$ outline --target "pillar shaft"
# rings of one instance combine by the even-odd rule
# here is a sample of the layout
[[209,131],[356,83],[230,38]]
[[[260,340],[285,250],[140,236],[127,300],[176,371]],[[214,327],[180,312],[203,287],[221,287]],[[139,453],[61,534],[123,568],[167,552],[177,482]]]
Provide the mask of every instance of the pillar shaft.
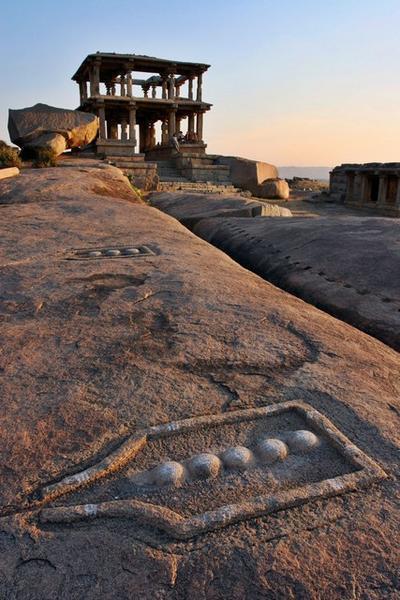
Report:
[[164,76],[163,75],[162,82],[162,99],[167,99],[167,91],[168,81],[166,77]]
[[130,106],[129,111],[129,140],[136,145],[136,137],[135,133],[136,119],[136,107],[134,106]]
[[93,75],[92,80],[92,84],[91,95],[94,96],[99,95],[100,91],[100,62],[96,61],[93,66],[92,71]]
[[203,114],[204,113],[201,112],[197,113],[197,140],[198,142],[202,142],[203,140]]
[[162,145],[167,145],[169,140],[169,136],[168,133],[169,131],[168,120],[166,119],[162,121],[161,132],[162,136],[161,137],[161,141]]
[[87,85],[86,81],[82,81],[79,83],[80,95],[80,101],[82,105],[87,98]]
[[124,76],[121,75],[120,82],[120,94],[121,96],[125,96],[126,91],[125,84],[125,80]]
[[202,74],[199,74],[197,78],[197,101],[200,102],[202,101]]
[[99,135],[100,139],[106,139],[107,136],[106,133],[105,108],[103,104],[101,105],[100,105],[98,110],[99,120]]
[[169,114],[168,126],[169,124],[168,131],[169,137],[172,137],[176,132],[176,110],[172,110]]
[[144,153],[144,152],[146,148],[146,137],[148,129],[148,123],[140,123],[139,128],[139,149],[140,153]]
[[128,70],[126,76],[126,92],[127,96],[132,97],[132,74],[130,70]]
[[170,75],[168,83],[168,99],[173,99],[174,97],[174,76],[172,75]]
[[121,141],[127,141],[128,137],[127,131],[127,127],[128,123],[126,118],[122,118],[121,121]]
[[385,205],[386,203],[387,191],[388,177],[385,175],[381,175],[379,178],[379,187],[377,204],[380,205]]
[[192,100],[193,100],[193,77],[190,77],[189,80],[189,99]]
[[397,180],[397,190],[395,204],[396,207],[400,208],[400,176]]
[[118,124],[115,120],[111,120],[108,124],[109,124],[109,138],[112,139],[118,139]]

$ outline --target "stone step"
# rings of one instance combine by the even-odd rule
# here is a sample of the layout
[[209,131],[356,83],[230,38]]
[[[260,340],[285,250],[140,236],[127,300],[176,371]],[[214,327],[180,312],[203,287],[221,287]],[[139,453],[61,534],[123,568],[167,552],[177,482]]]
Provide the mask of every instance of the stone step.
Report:
[[174,176],[170,176],[172,177],[161,175],[159,173],[159,178],[160,182],[171,183],[193,183],[183,177],[178,176],[180,175]]
[[125,156],[111,155],[107,155],[106,160],[113,162],[118,162],[122,163],[142,162],[146,159],[144,154],[134,154],[136,155]]
[[186,181],[186,182],[173,181],[169,182],[165,181],[160,181],[158,187],[158,191],[184,191],[198,193],[224,193],[235,194],[239,192],[232,184],[222,184],[210,182],[206,183]]

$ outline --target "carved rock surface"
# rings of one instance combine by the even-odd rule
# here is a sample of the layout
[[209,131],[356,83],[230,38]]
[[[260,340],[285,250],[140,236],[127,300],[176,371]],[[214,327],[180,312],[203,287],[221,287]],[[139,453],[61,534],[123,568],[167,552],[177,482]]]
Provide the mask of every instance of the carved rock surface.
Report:
[[[207,599],[280,598],[395,598],[398,592],[399,470],[398,460],[400,403],[399,354],[382,343],[269,284],[193,234],[174,219],[140,202],[117,168],[95,168],[81,160],[61,158],[59,168],[23,170],[19,177],[0,181],[1,224],[0,359],[0,481],[0,598],[40,599],[191,598]],[[256,518],[184,541],[177,541],[132,519],[118,517],[42,528],[33,511],[18,512],[32,491],[88,467],[104,457],[130,435],[141,429],[193,416],[213,415],[301,398],[328,417],[338,428],[390,474],[390,478],[365,490],[280,511],[274,515]],[[65,260],[66,253],[74,248],[133,247],[148,245],[155,255],[137,259]],[[183,460],[212,449],[198,435],[198,449],[179,447],[163,460]],[[198,489],[218,478],[192,481],[188,501],[195,507],[204,500]],[[312,455],[295,454],[272,466],[278,470]],[[240,479],[245,490],[249,471],[231,471],[225,476]],[[220,434],[226,448],[237,444],[224,432]],[[182,488],[160,486],[160,493],[173,494]],[[53,503],[67,504],[72,500],[66,495]],[[277,219],[258,219],[273,224]]]
[[66,149],[85,146],[94,140],[98,131],[98,117],[92,114],[80,111],[59,108],[40,103],[33,106],[15,110],[10,108],[8,126],[11,141],[22,148],[28,147],[33,148],[51,148],[59,155]]

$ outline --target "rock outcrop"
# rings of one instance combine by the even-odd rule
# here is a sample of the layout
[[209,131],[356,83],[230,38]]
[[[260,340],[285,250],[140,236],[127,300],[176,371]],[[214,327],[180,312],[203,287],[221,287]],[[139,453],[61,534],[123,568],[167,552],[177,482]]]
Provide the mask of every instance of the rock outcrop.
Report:
[[267,179],[274,179],[278,177],[278,171],[275,166],[267,163],[239,157],[227,156],[219,156],[216,160],[217,164],[226,165],[230,167],[230,178],[234,186],[252,192]]
[[275,219],[266,221],[258,218],[241,220],[235,219],[204,220],[195,227],[195,233],[227,252],[233,259],[282,288],[323,309],[389,344],[400,351],[400,280],[399,276],[400,252],[398,241],[398,225],[396,220],[380,217],[342,217]]
[[58,108],[39,103],[31,107],[16,110],[10,109],[8,127],[11,141],[24,149],[49,148],[59,155],[67,149],[86,146],[95,139],[98,131],[98,117],[92,114],[80,111]]
[[272,204],[242,197],[238,194],[213,194],[178,192],[156,192],[151,194],[150,201],[151,205],[174,217],[189,228],[191,228],[202,219],[216,217],[253,217],[257,216],[268,217],[291,217],[291,212],[289,209]]
[[[322,598],[395,598],[398,592],[399,471],[398,457],[400,404],[399,355],[389,347],[269,284],[187,230],[178,221],[138,201],[124,178],[113,169],[88,168],[71,160],[67,167],[25,171],[17,178],[0,182],[1,220],[0,253],[2,288],[0,299],[1,338],[0,469],[0,597],[39,600],[46,598],[109,600],[117,598],[165,599]],[[136,460],[127,441],[145,429],[192,417],[232,419],[233,412],[266,406],[273,409],[290,400],[307,402],[385,470],[389,477],[347,494],[333,488],[334,497],[318,498],[303,505],[295,502],[272,515],[260,514],[215,531],[179,540],[157,527],[166,511],[160,510],[156,522],[119,513],[118,508],[133,492]],[[252,472],[238,469],[212,479],[219,495],[201,493],[207,483],[199,476],[192,484],[140,492],[155,503],[184,501],[184,516],[201,514],[226,502],[224,495],[250,502],[278,487],[290,493],[307,463],[314,483],[345,471],[348,480],[357,475],[352,465],[342,461],[338,448],[331,448],[321,432],[322,441],[313,455],[292,453],[272,468],[260,469],[262,492],[255,492]],[[253,424],[248,421],[216,428],[204,426],[194,435],[160,437],[142,451],[143,471],[163,461],[185,461],[206,452],[217,453],[228,467],[227,449],[252,447]],[[131,457],[133,466],[122,466],[107,476],[83,487],[71,495],[43,499],[42,489],[91,466],[117,452],[121,460]],[[43,523],[43,512],[51,506],[73,516],[73,505],[81,505],[82,523]],[[115,246],[148,247],[152,253],[141,257],[116,256]],[[98,519],[92,497],[108,501],[113,511]],[[71,260],[71,249],[91,248],[95,258]],[[278,433],[287,423],[278,415],[270,430]],[[98,247],[114,249],[106,258],[97,258]],[[300,492],[306,494],[310,477],[302,482]],[[296,430],[305,429],[299,414]],[[278,219],[257,219],[273,225]]]
[[216,164],[227,165],[230,169],[230,179],[235,187],[245,190],[250,191],[253,196],[261,198],[272,199],[288,199],[290,191],[286,181],[279,178],[277,168],[273,165],[263,162],[237,157],[219,156],[216,160]]
[[254,191],[253,195],[259,198],[289,200],[290,191],[289,186],[286,180],[278,178],[268,179],[261,183]]

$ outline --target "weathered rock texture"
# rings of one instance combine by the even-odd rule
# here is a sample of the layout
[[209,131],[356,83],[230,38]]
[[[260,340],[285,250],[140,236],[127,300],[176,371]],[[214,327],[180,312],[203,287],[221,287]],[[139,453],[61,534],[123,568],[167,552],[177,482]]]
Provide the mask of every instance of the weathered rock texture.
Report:
[[262,202],[252,199],[247,199],[237,194],[231,195],[176,192],[173,193],[163,192],[152,194],[150,200],[151,205],[176,218],[182,223],[190,228],[194,226],[199,220],[206,218],[228,216],[244,217],[265,216],[291,216],[290,210],[276,205]]
[[80,111],[57,108],[39,103],[31,107],[15,110],[10,109],[8,125],[10,140],[22,148],[50,148],[58,155],[70,148],[85,146],[95,140],[98,130],[98,117],[92,114]]
[[212,220],[204,221],[195,228],[195,233],[224,250],[240,263],[274,283],[389,344],[400,351],[400,250],[398,242],[398,226],[395,220],[387,218],[357,217],[346,217],[277,219],[272,220],[252,219],[251,223],[235,219]]
[[[71,167],[22,173],[19,179],[1,182],[1,367],[0,442],[1,449],[0,596],[9,599],[214,598],[353,598],[357,595],[370,599],[395,598],[398,591],[399,467],[396,455],[399,442],[399,357],[392,349],[278,289],[235,264],[229,257],[197,238],[171,217],[139,203],[124,180],[111,170]],[[274,403],[301,398],[327,416],[338,428],[387,471],[392,477],[363,491],[324,500],[235,524],[220,531],[179,542],[132,519],[118,517],[62,526],[38,525],[35,512],[19,512],[31,492],[96,462],[141,428],[191,416],[209,415]],[[64,260],[66,249],[125,244],[148,245],[156,254],[144,259]],[[194,485],[190,501],[194,507],[203,500]]]

